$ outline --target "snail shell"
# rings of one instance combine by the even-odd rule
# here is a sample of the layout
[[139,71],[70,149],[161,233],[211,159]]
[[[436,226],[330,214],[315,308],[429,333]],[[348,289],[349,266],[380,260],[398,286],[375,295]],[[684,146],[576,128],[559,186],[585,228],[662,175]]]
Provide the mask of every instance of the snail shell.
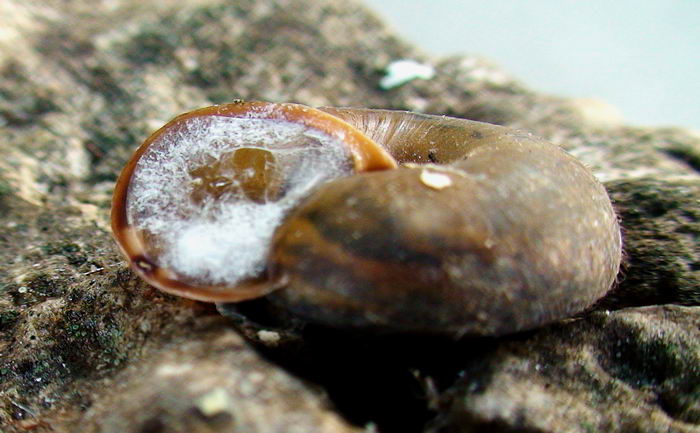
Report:
[[[267,294],[270,300],[304,318],[334,326],[462,335],[498,335],[528,329],[581,312],[611,287],[620,265],[621,241],[617,219],[604,188],[583,165],[560,148],[527,134],[493,125],[460,119],[384,110],[326,108],[316,110],[296,105],[249,102],[202,109],[176,118],[144,143],[122,173],[115,193],[113,213],[114,236],[138,273],[153,285],[176,294],[209,301],[241,300]],[[252,201],[280,203],[292,195],[295,201],[285,207],[268,236],[255,238],[265,242],[261,262],[242,278],[225,281],[205,272],[193,277],[187,267],[178,270],[164,250],[177,241],[164,241],[143,225],[149,206],[129,210],[131,201],[145,201],[155,193],[137,194],[141,181],[135,173],[168,157],[192,128],[185,124],[213,117],[272,122],[303,126],[305,137],[314,137],[313,149],[338,146],[345,169],[318,176],[300,161],[274,152],[287,145],[279,143],[260,145],[257,133],[234,143],[226,157],[232,170],[252,172],[251,180],[241,180],[235,185],[236,194],[219,192],[216,187],[190,188],[185,200],[196,204],[202,194],[209,197]],[[282,166],[284,173],[320,179],[300,194],[272,174]],[[198,158],[218,176],[222,175],[218,161]],[[190,181],[202,169],[187,168]],[[235,268],[238,262],[223,262]]]

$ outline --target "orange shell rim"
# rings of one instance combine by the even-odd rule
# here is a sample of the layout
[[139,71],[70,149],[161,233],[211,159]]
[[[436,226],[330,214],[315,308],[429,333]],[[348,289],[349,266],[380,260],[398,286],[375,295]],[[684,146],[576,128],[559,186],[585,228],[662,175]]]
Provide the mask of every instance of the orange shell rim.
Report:
[[201,108],[177,116],[149,136],[137,149],[131,157],[118,177],[112,199],[111,224],[113,235],[121,252],[127,259],[132,269],[149,284],[165,292],[195,300],[210,302],[235,302],[259,297],[278,289],[284,285],[284,281],[270,281],[267,275],[244,281],[232,287],[220,286],[201,287],[184,283],[175,279],[171,271],[157,266],[146,257],[146,248],[134,229],[128,224],[126,212],[126,199],[131,177],[138,161],[152,143],[172,127],[194,117],[213,116],[265,119],[278,119],[300,124],[320,131],[345,143],[351,155],[357,172],[382,170],[396,168],[397,164],[393,157],[382,147],[351,125],[337,117],[314,108],[298,104],[288,103],[274,103],[258,101],[237,101],[232,103]]

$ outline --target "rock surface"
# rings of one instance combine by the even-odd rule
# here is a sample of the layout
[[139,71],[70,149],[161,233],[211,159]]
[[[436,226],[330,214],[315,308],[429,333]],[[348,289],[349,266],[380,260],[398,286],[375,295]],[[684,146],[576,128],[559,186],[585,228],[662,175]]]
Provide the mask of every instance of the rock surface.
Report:
[[697,308],[674,306],[654,306],[591,314],[584,319],[560,324],[517,340],[506,341],[466,363],[460,380],[442,397],[447,406],[428,431],[434,432],[491,431],[623,432],[636,431],[658,431],[697,432],[700,419],[700,354],[696,349],[699,333],[700,313]]
[[[135,0],[26,2],[9,0],[0,3],[0,391],[0,432],[324,431],[437,432],[500,431],[575,432],[612,431],[700,431],[700,154],[700,138],[681,129],[628,128],[582,103],[534,93],[485,60],[474,57],[433,58],[400,41],[357,2],[282,0],[173,0],[144,4]],[[237,98],[300,102],[310,105],[370,106],[446,114],[526,129],[561,145],[594,169],[614,197],[625,233],[626,260],[619,285],[590,312],[540,330],[498,340],[441,341],[344,335],[330,330],[306,330],[298,337],[233,325],[209,306],[164,295],[137,280],[117,253],[108,230],[109,200],[116,176],[133,149],[155,129],[180,112]],[[436,77],[384,91],[377,85],[391,60],[411,58],[435,67]]]

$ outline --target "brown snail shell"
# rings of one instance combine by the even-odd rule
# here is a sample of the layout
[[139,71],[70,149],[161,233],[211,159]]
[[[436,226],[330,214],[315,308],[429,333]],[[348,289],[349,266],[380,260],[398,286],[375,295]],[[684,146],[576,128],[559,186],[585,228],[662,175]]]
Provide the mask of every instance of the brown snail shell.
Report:
[[[269,299],[306,319],[336,326],[451,334],[498,335],[538,326],[582,311],[610,289],[619,268],[622,242],[617,219],[604,188],[582,164],[558,147],[527,134],[496,126],[467,120],[383,110],[324,108],[320,111],[282,103],[295,116],[320,116],[323,121],[294,120],[309,125],[319,123],[353,130],[352,136],[366,147],[349,145],[353,170],[324,180],[288,211],[270,239],[264,272],[229,288],[224,286],[199,288],[160,276],[152,268],[162,269],[149,257],[147,269],[135,264],[137,272],[159,288],[193,298],[214,301],[244,299],[269,293]],[[134,248],[131,243],[136,234],[123,209],[136,161],[161,134],[192,116],[228,115],[247,116],[247,107],[265,103],[244,103],[200,110],[178,117],[146,141],[121,175],[114,200],[115,236],[130,260],[144,257],[144,249]]]
[[379,139],[399,161],[421,164],[395,170],[360,174],[326,183],[295,209],[275,234],[271,255],[271,274],[285,273],[289,288],[269,295],[274,301],[309,319],[343,326],[372,327],[459,334],[498,335],[534,327],[579,312],[603,295],[614,281],[620,261],[620,234],[617,220],[605,190],[582,164],[556,146],[527,135],[496,126],[455,119],[382,111],[332,111],[355,125],[374,126],[402,116],[402,131],[387,133],[388,139]]

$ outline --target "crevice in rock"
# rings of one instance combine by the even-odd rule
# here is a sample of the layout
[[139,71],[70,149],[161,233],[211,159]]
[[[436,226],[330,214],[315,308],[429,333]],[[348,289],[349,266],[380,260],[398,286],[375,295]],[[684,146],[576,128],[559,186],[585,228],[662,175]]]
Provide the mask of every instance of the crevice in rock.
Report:
[[[236,326],[264,357],[299,377],[321,387],[337,410],[350,422],[359,426],[374,425],[380,433],[403,433],[422,432],[437,415],[440,394],[455,383],[474,355],[484,353],[495,348],[495,340],[483,338],[456,341],[442,337],[406,335],[377,335],[366,332],[351,333],[316,325],[286,325],[269,308],[264,299],[238,304],[235,309],[239,315],[233,319]],[[256,330],[274,329],[282,338],[271,346],[255,339]]]

